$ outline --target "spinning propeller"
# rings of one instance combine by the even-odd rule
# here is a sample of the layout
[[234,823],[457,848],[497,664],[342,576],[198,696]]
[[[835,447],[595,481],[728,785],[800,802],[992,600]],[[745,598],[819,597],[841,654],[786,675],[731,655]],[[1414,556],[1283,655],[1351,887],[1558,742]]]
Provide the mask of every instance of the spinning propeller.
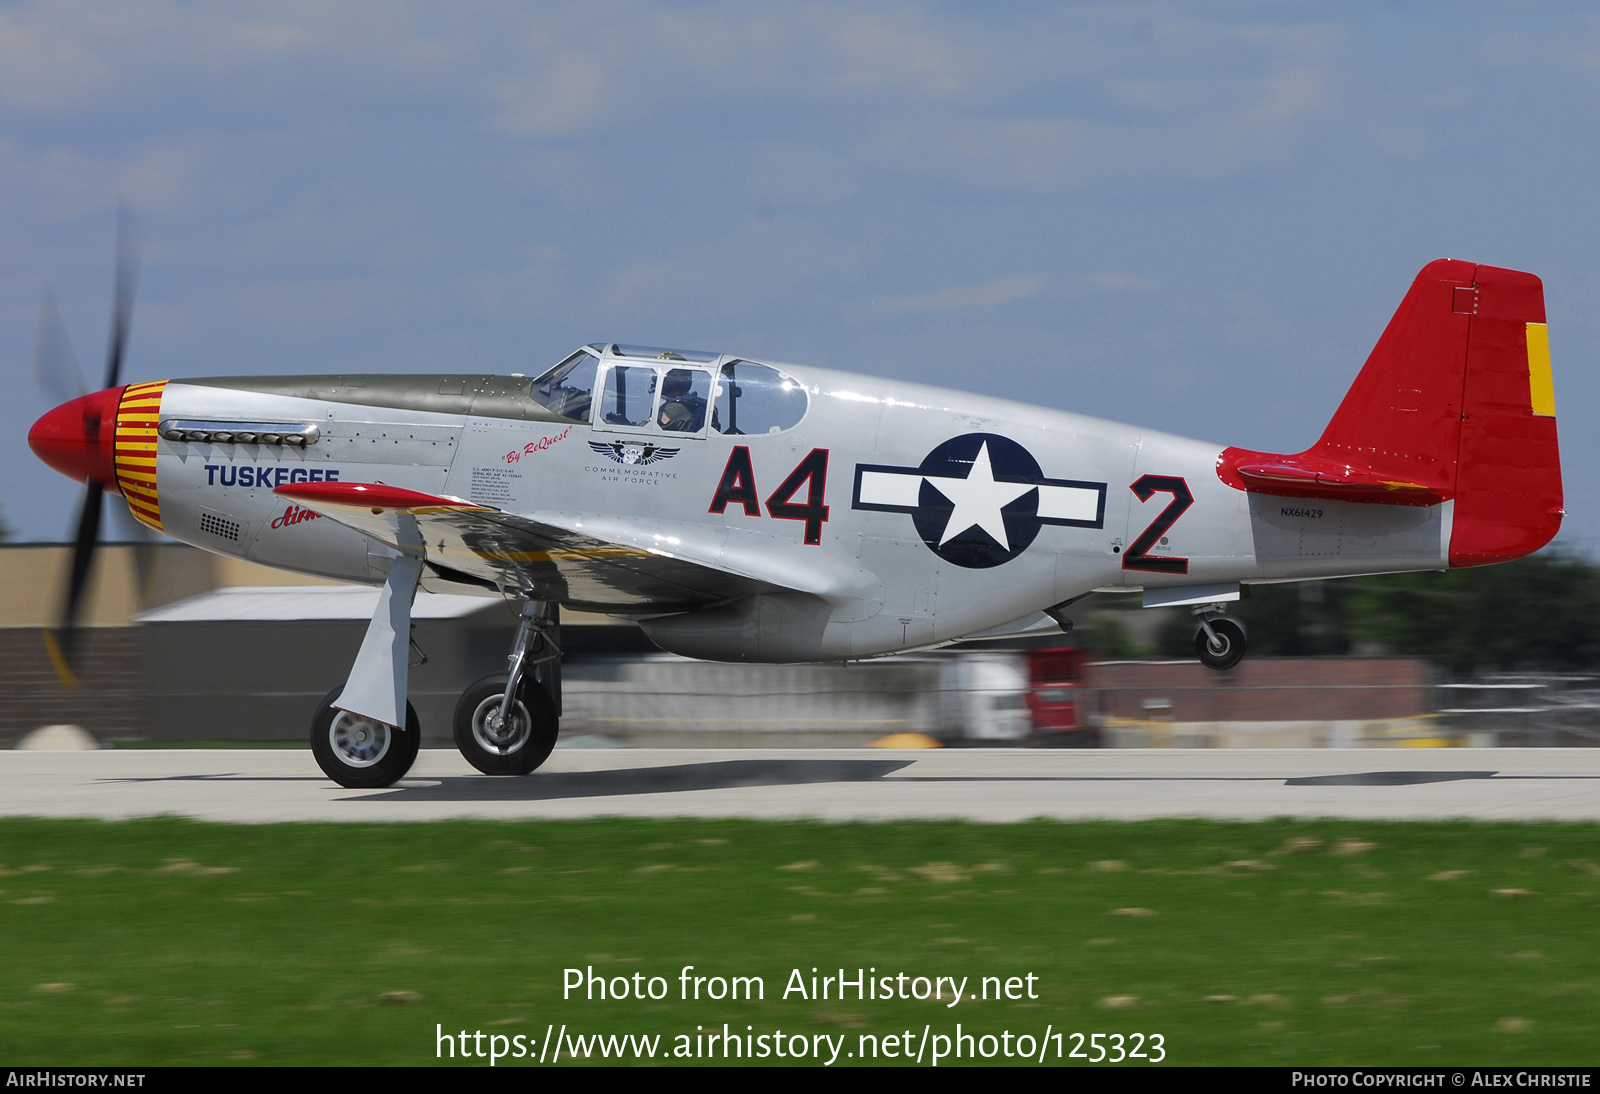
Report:
[[[104,495],[107,491],[120,496],[113,455],[117,408],[122,394],[119,385],[129,328],[138,267],[136,223],[126,206],[119,211],[114,301],[106,370],[101,391],[89,392],[75,359],[52,296],[47,289],[41,308],[33,366],[34,381],[44,394],[64,401],[36,421],[29,434],[29,446],[48,466],[86,484],[75,534],[70,572],[56,629],[45,631],[45,641],[53,665],[64,686],[71,690],[77,682],[72,666],[77,644],[77,624],[91,567],[99,541]],[[130,516],[127,523],[143,530]]]

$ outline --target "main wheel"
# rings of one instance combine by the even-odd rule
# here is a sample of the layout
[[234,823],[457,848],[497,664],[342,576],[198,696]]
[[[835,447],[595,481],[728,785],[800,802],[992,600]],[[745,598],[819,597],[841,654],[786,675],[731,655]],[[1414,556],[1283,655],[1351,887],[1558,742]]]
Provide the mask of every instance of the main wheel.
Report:
[[406,708],[407,725],[404,731],[333,707],[342,692],[342,686],[330,692],[319,706],[313,720],[311,734],[312,751],[320,768],[335,782],[347,788],[379,788],[391,786],[406,774],[415,762],[420,746],[420,720],[409,701]]
[[1195,638],[1195,648],[1197,656],[1204,665],[1215,670],[1227,670],[1238,664],[1247,649],[1243,629],[1236,623],[1223,617],[1208,620],[1217,640],[1217,644],[1213,645],[1203,627],[1197,630]]
[[539,767],[548,757],[557,739],[559,722],[552,703],[542,687],[526,677],[503,725],[498,718],[509,677],[504,673],[483,678],[464,691],[454,714],[454,736],[461,754],[479,771],[492,775],[526,775]]

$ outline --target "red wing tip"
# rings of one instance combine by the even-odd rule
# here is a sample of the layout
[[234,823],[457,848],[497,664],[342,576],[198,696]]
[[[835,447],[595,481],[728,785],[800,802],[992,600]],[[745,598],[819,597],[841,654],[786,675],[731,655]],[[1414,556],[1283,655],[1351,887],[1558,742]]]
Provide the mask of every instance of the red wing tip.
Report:
[[297,501],[376,509],[411,510],[426,508],[442,508],[479,511],[498,511],[493,508],[451,496],[440,496],[379,483],[320,482],[291,484],[276,487],[273,493]]

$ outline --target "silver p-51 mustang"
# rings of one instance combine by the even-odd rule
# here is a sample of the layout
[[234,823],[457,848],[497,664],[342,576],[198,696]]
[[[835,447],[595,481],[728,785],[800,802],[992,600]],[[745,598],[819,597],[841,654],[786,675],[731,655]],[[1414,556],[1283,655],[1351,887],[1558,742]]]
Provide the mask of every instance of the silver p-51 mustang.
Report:
[[1424,268],[1317,444],[1295,455],[1248,451],[989,397],[719,353],[595,343],[539,375],[355,375],[188,379],[116,386],[123,322],[105,389],[62,404],[37,421],[29,442],[44,462],[96,490],[119,493],[142,523],[195,546],[281,568],[383,587],[378,606],[346,684],[318,709],[311,736],[321,768],[343,786],[390,786],[412,766],[421,733],[406,701],[410,606],[418,587],[517,598],[524,608],[507,671],[469,687],[456,710],[454,738],[472,764],[490,774],[528,774],[550,754],[559,726],[560,607],[634,617],[658,646],[687,656],[728,661],[839,661],[1069,625],[1067,607],[1094,591],[1143,591],[1144,604],[1194,607],[1198,657],[1228,669],[1244,654],[1244,633],[1221,612],[1248,584],[1466,566],[1517,558],[1546,544],[1560,526],[1562,495],[1542,286],[1531,274],[1443,259]]

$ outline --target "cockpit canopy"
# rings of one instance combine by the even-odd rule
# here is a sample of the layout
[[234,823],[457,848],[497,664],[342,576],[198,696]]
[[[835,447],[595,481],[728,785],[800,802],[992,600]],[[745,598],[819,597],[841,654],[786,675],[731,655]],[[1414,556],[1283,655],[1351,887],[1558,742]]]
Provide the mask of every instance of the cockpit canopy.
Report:
[[804,386],[776,367],[712,352],[610,344],[591,344],[532,381],[530,397],[561,417],[603,429],[661,432],[692,436],[704,434],[708,417],[711,430],[728,436],[779,433],[795,427],[806,414],[808,399]]

